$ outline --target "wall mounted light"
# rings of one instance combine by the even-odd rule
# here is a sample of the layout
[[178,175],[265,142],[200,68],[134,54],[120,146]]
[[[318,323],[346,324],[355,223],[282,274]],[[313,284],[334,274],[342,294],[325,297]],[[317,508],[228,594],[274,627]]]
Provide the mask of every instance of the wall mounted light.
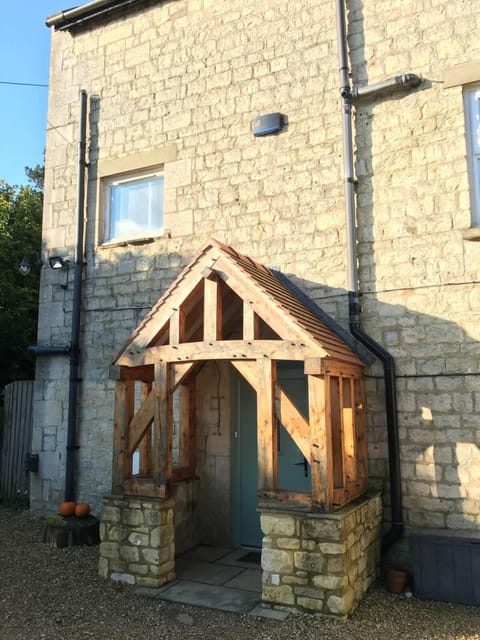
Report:
[[69,269],[70,261],[67,259],[60,256],[49,256],[48,260],[50,268],[54,270],[66,270],[67,272],[66,283],[59,286],[64,290],[68,289],[69,277]]
[[[32,266],[26,254],[25,254],[22,259],[18,266],[19,273],[23,276],[27,276],[30,272]],[[35,256],[34,265],[37,269],[41,268],[43,263],[38,253],[36,251],[33,255]]]
[[55,269],[53,270],[62,269],[68,269],[69,263],[69,261],[65,259],[60,256],[52,256],[48,258],[48,260],[50,268]]

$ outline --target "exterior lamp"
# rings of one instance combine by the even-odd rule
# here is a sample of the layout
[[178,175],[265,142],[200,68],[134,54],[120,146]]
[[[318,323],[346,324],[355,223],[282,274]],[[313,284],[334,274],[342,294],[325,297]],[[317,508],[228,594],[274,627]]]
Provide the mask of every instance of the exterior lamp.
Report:
[[69,261],[68,260],[64,260],[61,256],[52,256],[48,258],[48,260],[50,268],[51,268],[55,270],[67,268],[68,270],[68,265]]
[[48,258],[49,266],[54,270],[67,270],[66,279],[66,283],[59,286],[63,289],[68,290],[69,274],[69,267],[70,261],[59,256],[51,256]]
[[[19,273],[23,276],[27,276],[31,270],[31,265],[27,255],[24,255],[21,261],[18,266]],[[39,270],[42,266],[42,261],[38,254],[39,253],[34,252],[35,260],[34,264]]]

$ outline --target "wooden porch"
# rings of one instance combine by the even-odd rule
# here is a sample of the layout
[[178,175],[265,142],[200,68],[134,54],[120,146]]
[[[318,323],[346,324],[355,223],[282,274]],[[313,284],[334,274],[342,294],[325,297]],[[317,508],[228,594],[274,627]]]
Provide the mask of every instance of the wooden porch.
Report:
[[[195,476],[196,462],[195,430],[196,426],[195,389],[197,375],[206,361],[228,361],[252,386],[257,395],[258,491],[259,505],[327,512],[337,509],[364,493],[367,487],[367,449],[365,429],[364,364],[331,320],[327,324],[286,287],[273,272],[213,240],[185,269],[130,337],[113,364],[116,380],[112,493],[150,497],[168,497],[175,483]],[[281,423],[311,467],[311,492],[294,493],[278,490],[277,432]],[[277,364],[282,361],[301,361],[308,386],[308,417],[302,414],[277,380]]]

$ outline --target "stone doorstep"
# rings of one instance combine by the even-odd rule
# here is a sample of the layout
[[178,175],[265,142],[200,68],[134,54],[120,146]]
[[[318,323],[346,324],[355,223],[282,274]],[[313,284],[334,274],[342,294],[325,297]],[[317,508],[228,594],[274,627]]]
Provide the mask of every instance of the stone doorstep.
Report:
[[136,595],[159,598],[173,602],[237,613],[248,613],[260,603],[260,594],[248,591],[186,580],[177,580],[159,589],[152,589],[138,588],[133,591]]

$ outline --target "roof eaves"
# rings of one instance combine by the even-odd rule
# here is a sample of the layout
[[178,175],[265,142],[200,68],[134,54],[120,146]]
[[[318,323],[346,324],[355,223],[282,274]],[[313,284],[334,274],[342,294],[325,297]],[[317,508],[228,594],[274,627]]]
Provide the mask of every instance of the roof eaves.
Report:
[[112,12],[117,11],[126,7],[139,3],[139,0],[93,0],[86,4],[62,11],[47,17],[46,24],[49,27],[53,27],[57,30],[68,30],[81,25],[88,21]]
[[333,333],[344,342],[363,363],[370,366],[375,360],[374,356],[346,330],[324,311],[308,296],[298,287],[284,274],[276,270],[271,269],[271,273],[315,316]]

